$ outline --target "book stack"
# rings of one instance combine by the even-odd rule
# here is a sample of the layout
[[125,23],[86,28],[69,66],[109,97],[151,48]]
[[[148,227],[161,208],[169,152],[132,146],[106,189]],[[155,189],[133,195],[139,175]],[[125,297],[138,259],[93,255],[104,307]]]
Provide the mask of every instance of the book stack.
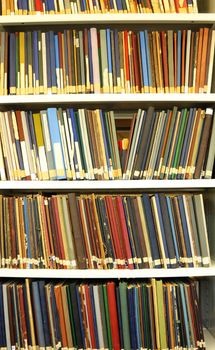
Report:
[[165,281],[152,279],[146,282],[135,283],[131,281],[115,283],[111,281],[102,283],[63,283],[39,281],[11,282],[0,282],[0,305],[1,333],[0,344],[2,349],[9,349],[13,348],[26,349],[112,349],[116,350],[125,349],[182,349],[186,350],[195,349],[205,349],[205,344],[201,317],[198,300],[196,283],[192,280],[180,281]]
[[1,0],[1,15],[24,15],[31,14],[29,15],[42,14],[66,14],[109,13],[181,13],[194,13],[198,12],[197,0],[146,0],[148,1],[140,0],[112,0],[108,1],[104,0],[10,0]]
[[47,197],[42,195],[9,197],[0,196],[0,214],[2,219],[0,223],[1,241],[1,268],[30,268],[107,269],[125,269],[194,267],[210,267],[210,254],[203,198],[201,194],[175,194],[165,195],[161,193],[151,195],[147,194],[137,195],[83,195],[77,196],[73,193],[63,195],[55,195]]
[[213,109],[191,108],[159,110],[149,106],[148,110],[139,109],[136,113],[123,115],[123,111],[119,112],[99,110],[74,109],[70,108],[65,110],[53,108],[36,112],[26,111],[14,111],[0,112],[0,180],[8,180],[75,180],[86,179],[90,180],[137,179],[178,179],[211,178],[213,169],[215,154],[215,121]]
[[[214,57],[215,37],[215,30],[207,28],[202,28],[195,30],[140,31],[89,28],[82,30],[46,31],[1,33],[1,71],[0,94],[18,94],[95,93],[185,93],[210,93],[211,87]],[[9,84],[7,89],[7,79]]]

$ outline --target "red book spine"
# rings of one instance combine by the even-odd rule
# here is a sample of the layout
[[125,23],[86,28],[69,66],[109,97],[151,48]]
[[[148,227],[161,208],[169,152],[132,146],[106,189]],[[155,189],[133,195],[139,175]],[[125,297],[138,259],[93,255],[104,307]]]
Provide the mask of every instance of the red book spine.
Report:
[[[108,196],[106,198],[106,203],[108,215],[109,222],[111,229],[113,239],[113,243],[115,252],[115,258],[116,256],[117,260],[121,260],[123,259],[123,255],[121,249],[120,243],[118,235],[117,227],[115,219],[114,209],[112,201],[112,197]],[[120,263],[118,267],[119,268],[121,268],[122,267]]]
[[123,34],[124,36],[123,37],[124,41],[123,39],[124,45],[124,58],[125,70],[126,84],[127,82],[126,86],[130,85],[130,78],[129,65],[129,61],[128,44],[128,31],[124,31]]
[[116,200],[118,212],[118,215],[122,233],[124,246],[124,250],[126,254],[126,258],[128,262],[128,265],[129,269],[133,269],[134,267],[133,263],[131,262],[133,261],[132,256],[130,245],[127,228],[126,223],[123,206],[122,204],[122,200],[120,196],[117,196]]
[[25,316],[24,298],[23,293],[23,287],[18,285],[17,289],[18,291],[19,309],[20,316],[21,334],[22,338],[24,342],[27,342],[27,328]]
[[42,0],[35,0],[35,8],[36,12],[43,12],[43,7]]
[[136,92],[140,92],[141,90],[141,86],[140,77],[141,75],[139,67],[140,67],[139,60],[138,50],[137,43],[137,38],[136,34],[132,32],[132,48],[134,67],[134,74],[135,84]]
[[117,309],[115,293],[115,286],[114,282],[110,282],[108,283],[107,284],[107,291],[108,299],[109,313],[111,322],[110,323],[111,329],[112,341],[113,349],[116,350],[120,350],[121,346],[120,348],[119,328],[118,320]]

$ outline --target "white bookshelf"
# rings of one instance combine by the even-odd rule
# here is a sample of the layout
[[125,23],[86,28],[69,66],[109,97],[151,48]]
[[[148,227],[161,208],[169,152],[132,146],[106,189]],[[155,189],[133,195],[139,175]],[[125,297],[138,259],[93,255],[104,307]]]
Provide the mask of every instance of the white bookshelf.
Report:
[[35,25],[45,25],[68,24],[83,24],[81,23],[90,24],[141,24],[145,23],[150,24],[170,24],[174,23],[185,24],[213,24],[215,21],[215,13],[174,14],[173,13],[169,14],[165,13],[157,14],[125,14],[108,13],[106,14],[64,14],[52,15],[48,14],[34,15],[22,15],[0,16],[0,26],[4,26]]
[[215,104],[215,93],[206,94],[202,93],[181,94],[179,93],[155,93],[135,94],[131,93],[113,94],[103,94],[94,93],[90,94],[64,94],[32,95],[14,95],[0,96],[0,106],[4,106],[14,104],[30,105],[35,104],[51,104],[62,103],[60,104],[68,103],[72,104],[93,103],[124,103],[128,104],[137,103],[173,103],[181,105],[182,103],[195,104]]
[[215,189],[215,179],[210,180],[204,179],[206,180],[191,180],[121,180],[93,181],[86,180],[78,181],[0,181],[0,191],[10,190],[19,191],[26,191],[30,192],[31,190],[44,191],[85,191],[85,190],[98,192],[102,190],[109,191],[119,191],[123,190],[136,191],[141,191],[143,192],[147,190],[155,191],[158,190],[162,191],[167,189],[172,191],[183,190],[202,191],[211,190]]
[[95,270],[91,269],[81,270],[67,270],[63,269],[59,270],[49,269],[4,269],[5,268],[0,269],[0,278],[21,278],[52,279],[56,278],[57,279],[138,279],[161,278],[173,278],[196,277],[200,278],[209,277],[215,277],[215,266],[207,268],[202,267],[200,268],[189,268],[167,269],[153,269],[131,270],[128,269],[124,270],[115,269],[103,270]]
[[[206,199],[206,214],[209,218],[210,223],[209,232],[213,260],[215,256],[215,179],[211,180],[137,180],[125,181],[121,180],[107,181],[0,181],[0,192],[8,194],[27,192],[58,192],[111,191],[115,192],[120,191],[140,192],[149,191],[203,191]],[[215,26],[215,0],[200,0],[199,4],[212,13],[184,14],[90,14],[66,15],[52,15],[0,16],[0,29],[14,26],[18,28],[31,25],[42,26],[69,25],[87,24],[95,26],[104,25],[140,25],[144,24],[161,27],[165,25],[175,26],[192,25],[196,26],[205,25],[210,27]],[[202,105],[210,107],[215,105],[215,93],[205,94],[179,94],[174,93],[170,94],[76,94],[40,95],[0,96],[0,109],[17,108],[37,108],[41,105],[89,105],[94,104],[100,106],[109,105],[113,108],[131,108],[135,105],[144,106],[152,104],[167,107],[174,104],[180,106]],[[159,278],[172,278],[195,277],[205,281],[210,281],[208,292],[215,305],[215,264],[208,268],[149,269],[139,270],[66,270],[28,269],[24,270],[18,269],[0,269],[0,278],[33,278],[56,279],[84,279]],[[215,310],[210,310],[209,316],[206,308],[204,319],[210,318],[210,329],[213,333],[214,338],[209,331],[205,330],[207,350],[215,350]],[[202,300],[203,304],[208,300]]]

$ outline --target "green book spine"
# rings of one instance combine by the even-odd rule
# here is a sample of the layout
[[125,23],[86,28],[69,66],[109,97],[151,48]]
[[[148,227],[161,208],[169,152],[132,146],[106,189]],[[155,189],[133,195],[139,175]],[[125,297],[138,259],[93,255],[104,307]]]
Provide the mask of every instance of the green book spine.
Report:
[[123,311],[122,314],[122,321],[123,333],[124,347],[126,350],[130,350],[131,348],[130,340],[129,325],[128,309],[127,300],[127,283],[123,282],[121,283],[119,283],[120,299],[121,310]]
[[177,171],[179,161],[182,148],[185,132],[185,127],[187,123],[188,118],[188,114],[187,109],[184,109],[184,112],[182,116],[182,121],[181,126],[179,132],[179,136],[176,150],[175,157],[173,161],[173,173],[171,177],[173,179],[177,178],[176,177],[176,169]]
[[113,349],[112,345],[112,341],[110,325],[110,320],[109,313],[108,302],[107,293],[107,289],[106,285],[103,285],[103,289],[104,303],[105,309],[106,323],[107,329],[108,345],[108,349],[112,350]]

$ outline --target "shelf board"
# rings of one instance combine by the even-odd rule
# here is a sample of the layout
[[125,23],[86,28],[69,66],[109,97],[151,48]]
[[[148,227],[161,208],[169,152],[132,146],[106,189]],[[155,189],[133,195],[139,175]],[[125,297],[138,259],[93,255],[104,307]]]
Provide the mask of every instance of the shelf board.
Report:
[[37,269],[0,269],[0,278],[42,278],[47,279],[51,278],[62,279],[117,279],[123,278],[127,279],[148,278],[162,278],[205,277],[215,277],[215,267],[208,268],[190,268],[168,269],[155,269],[133,270],[92,270],[88,269],[84,270],[71,270]]
[[37,95],[14,95],[0,96],[0,105],[21,104],[25,104],[29,105],[42,103],[45,104],[53,104],[60,103],[62,104],[67,103],[76,104],[85,103],[89,104],[96,103],[115,103],[119,104],[128,103],[143,103],[147,102],[152,103],[166,103],[171,102],[176,104],[179,103],[198,103],[198,104],[202,103],[207,104],[205,103],[215,104],[215,93],[205,94],[201,93],[201,94],[196,93],[190,94],[164,93],[136,94],[130,93],[132,94],[121,93],[123,94],[101,94],[96,93],[94,94],[59,94]]
[[203,180],[196,180],[127,180],[91,181],[87,180],[79,181],[0,181],[0,191],[8,190],[21,191],[51,191],[82,191],[86,190],[91,191],[119,191],[124,190],[132,192],[132,190],[136,191],[145,190],[149,191],[160,190],[200,190],[215,189],[215,179],[207,180],[208,179]]
[[215,346],[215,339],[211,333],[206,329],[204,329],[204,333],[206,345],[207,350],[214,350]]
[[57,24],[77,24],[86,23],[90,24],[125,23],[135,23],[133,24],[142,23],[162,24],[175,23],[184,23],[211,24],[215,23],[215,13],[208,13],[186,14],[170,14],[166,13],[148,14],[124,14],[108,13],[106,14],[67,14],[51,15],[49,14],[45,15],[41,14],[35,15],[18,15],[0,16],[0,25],[4,26],[19,25],[35,25],[40,24],[44,25]]

